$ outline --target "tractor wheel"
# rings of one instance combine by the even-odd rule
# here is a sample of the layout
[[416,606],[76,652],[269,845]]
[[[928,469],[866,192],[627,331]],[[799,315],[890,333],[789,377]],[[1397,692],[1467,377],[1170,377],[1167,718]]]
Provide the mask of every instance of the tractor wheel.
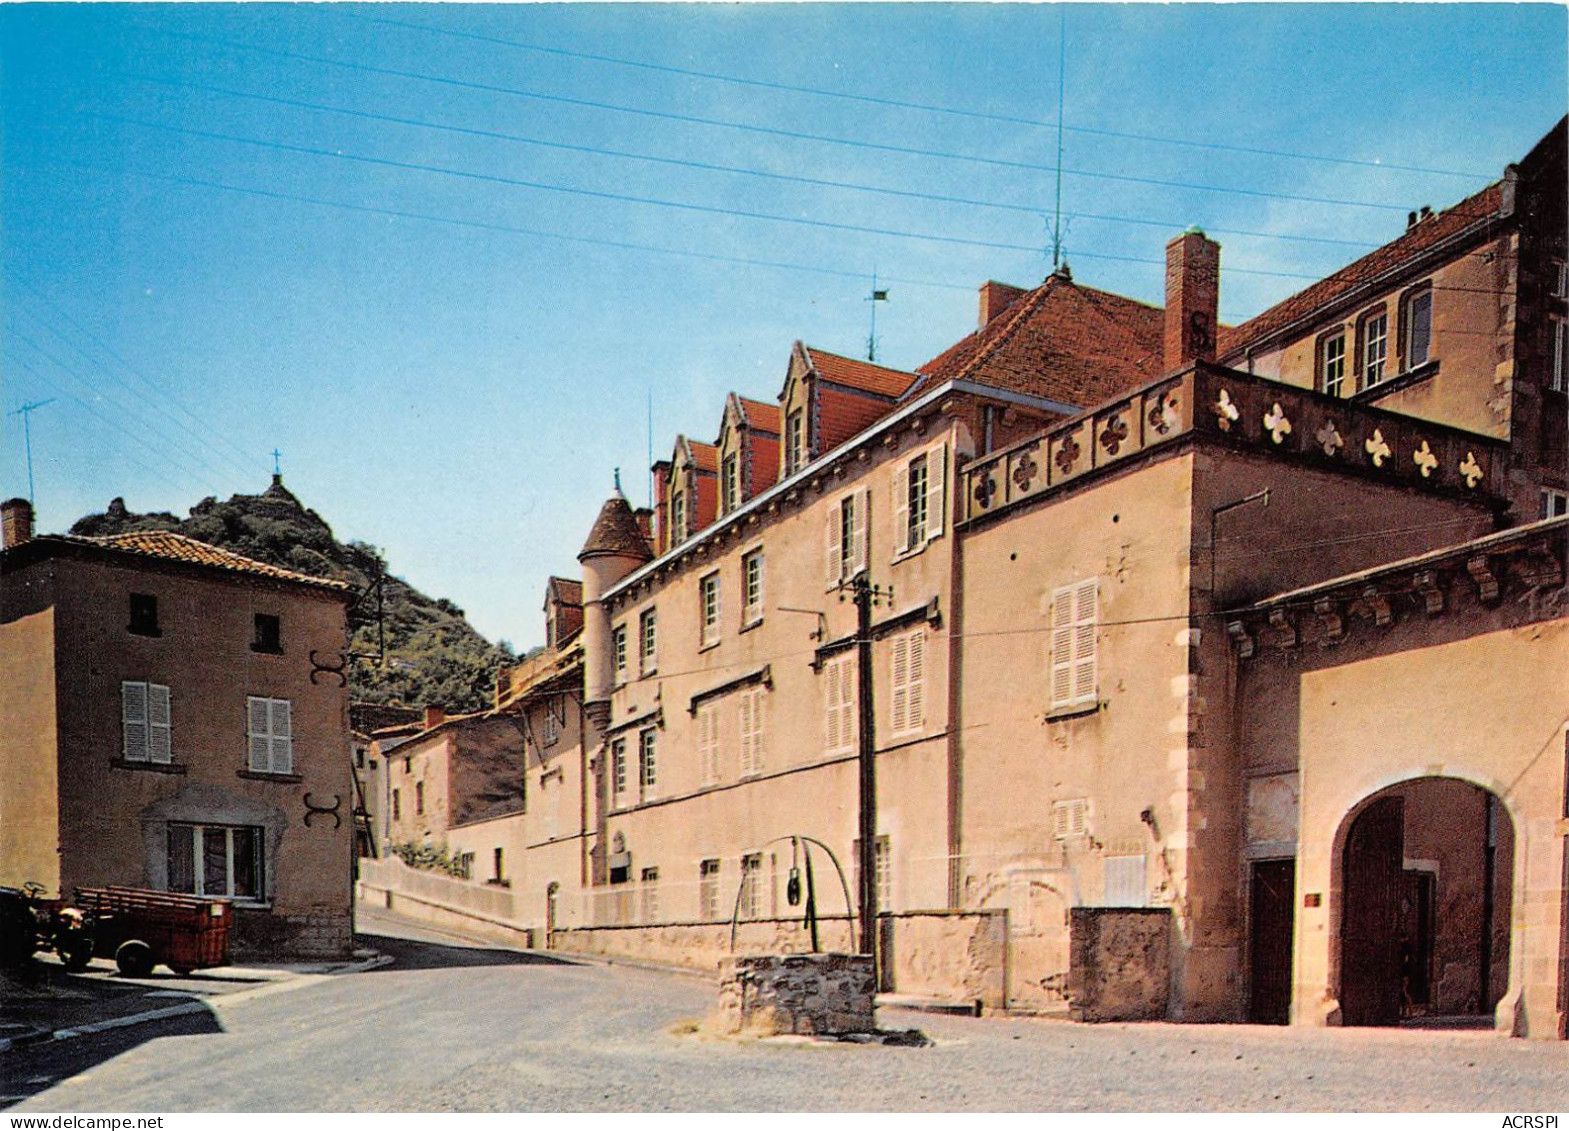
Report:
[[121,974],[131,977],[146,977],[152,970],[155,964],[153,954],[148,944],[139,940],[128,940],[120,945],[115,954],[115,960]]
[[90,935],[79,935],[59,940],[57,944],[57,951],[67,971],[80,971],[88,966],[94,954],[94,941]]

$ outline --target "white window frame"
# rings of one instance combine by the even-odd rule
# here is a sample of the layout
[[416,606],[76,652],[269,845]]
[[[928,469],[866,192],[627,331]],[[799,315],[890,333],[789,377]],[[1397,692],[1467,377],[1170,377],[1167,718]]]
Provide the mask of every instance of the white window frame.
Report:
[[[1345,327],[1325,335],[1321,341],[1320,350],[1320,390],[1327,395],[1341,397],[1345,386],[1346,366],[1347,358],[1346,353],[1347,333]],[[1331,347],[1338,347],[1338,352],[1332,354]]]
[[721,635],[722,600],[721,579],[718,570],[702,576],[699,581],[700,629],[700,642],[703,647],[711,646],[719,642]]
[[640,880],[641,911],[643,923],[656,923],[659,917],[659,870],[656,866],[641,869]]
[[172,760],[172,705],[170,689],[164,685],[143,681],[122,681],[122,759],[127,762],[159,764],[170,764]]
[[924,625],[891,638],[889,646],[890,678],[890,700],[889,731],[891,738],[919,734],[925,727],[924,703],[925,679],[924,658],[926,647],[926,629]]
[[614,628],[612,634],[615,676],[618,683],[625,682],[627,677],[628,656],[627,625],[621,624]]
[[686,497],[684,492],[678,491],[672,494],[670,507],[671,525],[670,546],[676,546],[686,539]]
[[828,658],[822,668],[825,679],[824,702],[824,752],[829,755],[849,752],[857,749],[859,732],[856,704],[858,690],[854,655],[848,650],[841,654]]
[[707,785],[717,784],[721,777],[720,754],[720,714],[717,703],[710,702],[699,705],[695,718],[700,769],[703,783]]
[[648,676],[657,670],[657,609],[651,606],[641,611],[638,618],[639,636],[639,665],[640,675]]
[[[168,851],[168,839],[179,835],[180,831],[188,830],[191,834],[192,862],[192,894],[234,899],[247,903],[263,903],[267,897],[267,849],[265,831],[261,826],[237,826],[180,822],[169,822],[165,850]],[[255,856],[254,895],[235,895],[235,855],[234,834],[237,830],[249,832],[254,838]],[[205,835],[208,830],[225,832],[225,886],[223,891],[206,891],[205,858]],[[172,861],[166,860],[166,885],[173,892]]]
[[1569,325],[1563,317],[1551,316],[1550,321],[1553,328],[1551,349],[1552,355],[1548,389],[1561,392],[1569,391]]
[[1543,487],[1540,491],[1540,509],[1539,518],[1543,519],[1562,516],[1569,513],[1569,492],[1553,488]]
[[[876,836],[873,843],[874,863],[874,882],[876,887],[877,903],[880,912],[886,912],[892,909],[892,869],[891,838],[886,833]],[[853,892],[860,893],[861,840],[857,838],[852,843],[852,876]]]
[[612,740],[610,748],[610,768],[612,803],[617,806],[623,804],[627,795],[628,787],[627,744],[625,738],[617,738]]
[[741,503],[740,451],[733,451],[722,457],[721,468],[721,493],[723,497],[723,511],[727,514],[737,509]]
[[1052,711],[1068,710],[1095,705],[1098,701],[1098,578],[1088,578],[1053,591],[1051,605],[1051,657],[1049,675],[1049,698]]
[[658,772],[657,727],[644,727],[638,732],[638,767],[641,796],[646,799],[657,795],[658,785]]
[[248,753],[247,766],[252,773],[293,774],[292,700],[248,695],[246,708]]
[[786,416],[786,476],[800,470],[806,461],[805,410],[801,408],[796,408]]
[[699,920],[712,922],[719,919],[720,911],[719,902],[721,886],[722,862],[720,858],[708,858],[700,861],[699,872]]
[[867,568],[870,524],[870,491],[864,487],[847,493],[833,502],[827,511],[825,527],[826,541],[826,583],[829,590],[836,589]]
[[763,869],[763,861],[761,852],[743,855],[740,862],[741,878],[738,902],[738,918],[756,920],[761,916],[761,880]]
[[[902,459],[895,467],[892,488],[894,512],[894,560],[917,553],[944,533],[947,501],[947,444],[945,440]],[[925,490],[916,491],[916,474],[917,468]]]
[[749,627],[764,620],[765,562],[762,548],[755,548],[743,554],[741,561],[743,608],[743,625]]
[[[1374,387],[1384,382],[1388,375],[1388,310],[1380,310],[1365,315],[1358,324],[1359,353],[1358,390],[1363,390]],[[1377,334],[1372,333],[1375,325],[1379,328]]]
[[766,762],[766,688],[758,686],[742,690],[738,696],[739,736],[739,772],[742,777],[752,776],[762,772]]

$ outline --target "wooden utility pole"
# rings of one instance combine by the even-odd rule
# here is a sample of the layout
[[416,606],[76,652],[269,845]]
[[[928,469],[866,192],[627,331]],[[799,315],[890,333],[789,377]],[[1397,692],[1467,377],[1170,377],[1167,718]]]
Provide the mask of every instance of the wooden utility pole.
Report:
[[876,871],[877,804],[875,754],[875,707],[873,682],[871,609],[878,598],[891,599],[891,591],[880,591],[870,583],[864,570],[850,581],[857,614],[856,636],[859,714],[859,782],[858,843],[860,952],[878,958],[877,916],[879,912]]

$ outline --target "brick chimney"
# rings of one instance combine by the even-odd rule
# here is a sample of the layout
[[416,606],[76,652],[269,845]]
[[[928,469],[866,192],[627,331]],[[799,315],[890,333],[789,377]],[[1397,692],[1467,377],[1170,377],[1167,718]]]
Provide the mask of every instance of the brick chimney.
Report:
[[445,712],[443,707],[439,705],[427,705],[424,709],[424,729],[429,730],[441,724],[445,719]]
[[1193,227],[1171,241],[1166,248],[1166,269],[1164,331],[1164,370],[1170,372],[1184,368],[1196,360],[1214,360],[1216,353],[1216,330],[1218,322],[1218,302],[1220,245],[1207,238],[1199,228]]
[[988,281],[980,287],[979,324],[983,329],[1005,309],[1025,293],[1023,289],[994,281]]
[[33,533],[34,512],[32,506],[28,500],[21,498],[13,498],[0,504],[0,548],[11,548],[31,540]]

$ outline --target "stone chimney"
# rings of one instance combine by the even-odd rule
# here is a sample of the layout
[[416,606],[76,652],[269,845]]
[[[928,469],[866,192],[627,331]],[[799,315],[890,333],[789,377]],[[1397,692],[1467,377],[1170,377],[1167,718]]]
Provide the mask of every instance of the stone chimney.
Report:
[[30,502],[22,498],[13,498],[0,504],[0,536],[0,548],[9,549],[31,540],[33,533],[34,512]]
[[982,329],[1027,291],[1020,288],[994,281],[989,281],[980,286],[979,325]]
[[1196,360],[1213,361],[1216,355],[1216,330],[1218,322],[1218,302],[1220,245],[1207,238],[1200,228],[1193,227],[1167,244],[1164,328],[1164,371],[1170,372],[1185,368]]
[[444,707],[437,705],[427,705],[424,709],[424,729],[429,730],[441,724],[446,719]]

